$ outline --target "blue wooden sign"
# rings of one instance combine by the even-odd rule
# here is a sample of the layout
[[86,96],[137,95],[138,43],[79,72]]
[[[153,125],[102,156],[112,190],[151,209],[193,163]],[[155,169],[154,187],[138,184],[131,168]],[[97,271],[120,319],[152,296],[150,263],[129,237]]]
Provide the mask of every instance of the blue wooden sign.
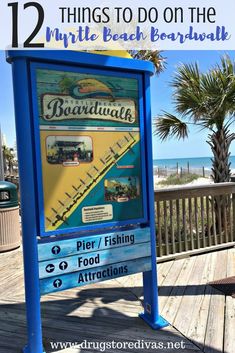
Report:
[[156,264],[156,239],[153,182],[152,143],[150,97],[150,76],[154,73],[153,65],[149,62],[94,54],[65,51],[18,51],[7,52],[7,61],[12,64],[21,197],[26,302],[28,343],[24,350],[25,353],[43,353],[40,301],[42,295],[53,292],[111,279],[143,271],[144,310],[140,315],[154,330],[166,326],[167,322],[159,316]]
[[[62,275],[59,275],[52,277],[40,279],[41,294],[45,294],[58,291],[63,290],[70,288],[82,286],[93,283],[104,281],[112,278],[116,278],[140,272],[151,271],[151,257],[143,257],[136,259],[117,263],[119,264],[106,265],[101,267],[97,267],[83,270]],[[66,265],[66,260],[61,263]]]
[[92,230],[94,226],[103,228],[115,225],[119,226],[147,222],[146,188],[146,162],[144,158],[145,148],[142,137],[145,133],[145,128],[142,117],[142,105],[139,98],[142,90],[142,83],[141,76],[136,73],[118,73],[110,70],[106,72],[97,68],[90,68],[88,73],[87,69],[80,67],[39,63],[33,62],[31,66],[31,81],[34,94],[32,98],[34,130],[36,141],[36,151],[37,177],[41,182],[37,184],[39,203],[39,218],[40,236],[46,236],[58,234],[64,235],[79,230]]
[[39,261],[39,268],[40,288],[41,294],[43,294],[74,287],[114,278],[132,274],[139,272],[151,270],[151,257],[150,228],[129,231],[117,232],[58,241],[57,242],[41,243],[38,245]]
[[141,244],[149,243],[150,241],[150,229],[151,228],[147,227],[143,229],[135,229],[122,231],[118,231],[110,233],[88,236],[81,237],[77,238],[63,239],[59,238],[55,241],[45,242],[40,242],[38,245],[38,255],[39,261],[45,261],[51,259],[57,259],[62,257],[71,256],[76,254],[79,255],[85,253],[115,248],[125,247],[130,245]]

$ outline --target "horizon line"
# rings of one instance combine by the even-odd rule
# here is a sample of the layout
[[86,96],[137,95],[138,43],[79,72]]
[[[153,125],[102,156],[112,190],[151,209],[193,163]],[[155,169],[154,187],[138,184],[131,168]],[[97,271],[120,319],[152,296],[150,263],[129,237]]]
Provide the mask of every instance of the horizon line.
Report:
[[[191,159],[206,158],[213,158],[213,156],[201,156],[199,157],[174,157],[168,158],[170,157],[166,158],[153,158],[153,160],[164,160],[162,159],[166,160],[181,159]],[[228,157],[235,157],[235,155],[231,155]]]

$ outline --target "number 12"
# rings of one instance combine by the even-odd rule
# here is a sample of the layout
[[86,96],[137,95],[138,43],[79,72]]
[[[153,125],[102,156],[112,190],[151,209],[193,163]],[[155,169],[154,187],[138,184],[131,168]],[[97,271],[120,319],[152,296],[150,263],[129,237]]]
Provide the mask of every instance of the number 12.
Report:
[[[29,2],[24,4],[24,9],[26,9],[29,7],[34,7],[37,9],[38,13],[38,22],[30,36],[29,36],[22,45],[26,48],[35,48],[44,47],[44,43],[32,43],[33,40],[40,30],[43,24],[44,18],[44,12],[43,7],[39,4],[35,2]],[[8,6],[13,8],[12,9],[12,47],[14,48],[18,48],[18,4],[19,3],[15,2],[13,3],[9,3]]]

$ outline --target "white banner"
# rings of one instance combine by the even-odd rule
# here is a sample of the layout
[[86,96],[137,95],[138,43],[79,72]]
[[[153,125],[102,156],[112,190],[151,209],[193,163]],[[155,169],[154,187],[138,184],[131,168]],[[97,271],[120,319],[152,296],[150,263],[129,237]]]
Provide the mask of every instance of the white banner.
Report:
[[141,6],[135,0],[121,1],[105,1],[101,3],[96,0],[79,1],[75,0],[39,0],[32,2],[25,0],[10,2],[6,0],[1,0],[0,7],[1,18],[0,27],[0,48],[4,50],[7,46],[16,49],[46,49],[50,48],[80,50],[109,49],[165,49],[176,49],[233,50],[235,46],[235,29],[234,22],[235,0],[208,0],[204,2],[196,0],[158,0],[148,0]]
[[43,116],[41,117],[47,121],[60,121],[71,120],[90,119],[122,122],[132,124],[136,122],[136,112],[135,101],[128,99],[117,99],[113,100],[105,98],[95,98],[73,99],[71,96],[55,94],[44,94],[42,97],[42,110]]

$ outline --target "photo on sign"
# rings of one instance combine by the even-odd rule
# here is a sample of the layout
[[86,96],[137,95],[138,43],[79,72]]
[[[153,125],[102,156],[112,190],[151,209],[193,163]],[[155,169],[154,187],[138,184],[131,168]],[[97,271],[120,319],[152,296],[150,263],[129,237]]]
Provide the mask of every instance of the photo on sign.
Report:
[[134,176],[131,176],[127,177],[123,177],[106,179],[104,182],[105,188],[105,201],[125,202],[138,198],[140,195],[140,185],[139,178]]
[[46,139],[46,154],[47,162],[51,164],[61,165],[66,166],[76,166],[82,163],[88,163],[92,162],[93,158],[93,148],[92,141],[91,137],[87,136],[48,136]]

